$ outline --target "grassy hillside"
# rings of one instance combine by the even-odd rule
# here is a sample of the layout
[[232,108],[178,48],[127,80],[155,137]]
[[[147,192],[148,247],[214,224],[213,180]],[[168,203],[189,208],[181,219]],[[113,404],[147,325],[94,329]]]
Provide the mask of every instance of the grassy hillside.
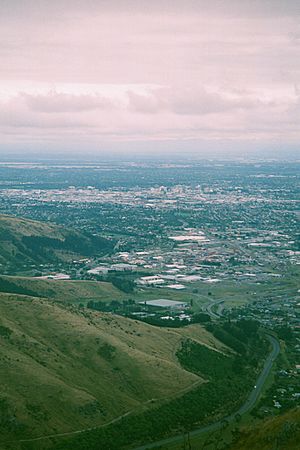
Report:
[[104,300],[119,300],[127,297],[125,294],[108,282],[64,280],[56,280],[27,277],[5,276],[0,276],[0,292],[22,294],[40,297],[50,298],[61,302],[80,303],[84,304],[91,299],[99,301]]
[[[1,379],[0,402],[0,435],[5,439],[69,431],[106,423],[129,411],[142,409],[151,399],[162,399],[179,395],[184,391],[203,381],[201,376],[189,372],[182,367],[176,357],[176,353],[182,342],[182,335],[175,331],[153,327],[130,319],[69,307],[43,299],[11,294],[0,294],[0,375]],[[208,334],[200,327],[193,329],[193,334],[200,342],[202,334],[207,345]],[[218,348],[219,342],[210,336],[210,344]]]
[[255,427],[242,429],[237,439],[236,443],[230,446],[230,450],[271,450],[275,449],[290,450],[299,450],[300,434],[300,409],[298,408],[277,417],[266,420]]
[[16,270],[31,264],[39,264],[64,261],[81,256],[89,256],[109,251],[112,247],[112,243],[105,239],[68,229],[52,224],[25,219],[16,218],[11,216],[0,215],[0,263],[3,269],[12,269]]

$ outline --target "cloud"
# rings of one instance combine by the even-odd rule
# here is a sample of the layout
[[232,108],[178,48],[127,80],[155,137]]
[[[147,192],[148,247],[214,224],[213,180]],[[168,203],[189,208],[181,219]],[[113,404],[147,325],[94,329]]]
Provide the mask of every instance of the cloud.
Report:
[[153,89],[149,90],[147,94],[138,94],[130,91],[128,92],[129,102],[129,108],[134,111],[142,113],[158,113],[164,111],[168,111],[175,114],[182,115],[202,115],[219,113],[234,110],[249,109],[257,107],[263,103],[259,98],[252,98],[244,92],[232,94],[224,93],[216,90],[208,89],[202,86],[196,86],[194,87],[174,87]]
[[222,0],[210,0],[210,2],[203,0],[167,0],[152,0],[151,3],[147,0],[84,0],[52,0],[50,3],[49,0],[2,0],[0,6],[1,13],[13,17],[17,15],[30,14],[41,15],[46,13],[50,16],[67,14],[71,11],[81,14],[88,11],[92,14],[99,12],[105,13],[110,12],[116,13],[125,12],[129,12],[132,14],[137,11],[149,14],[167,12],[173,11],[177,12],[188,11],[194,13],[203,13],[204,10],[214,14],[218,13],[230,15],[241,15],[254,16],[269,15],[282,17],[284,15],[300,15],[300,9],[298,0]]
[[52,91],[44,95],[35,95],[23,93],[21,96],[30,110],[45,113],[60,113],[71,112],[75,113],[78,112],[95,110],[99,109],[104,110],[114,108],[114,103],[111,99],[103,97],[98,94],[90,95],[74,95],[62,93],[59,93]]
[[3,135],[13,129],[17,132],[18,129],[21,136],[25,129],[30,129],[33,137],[34,129],[50,129],[54,130],[56,129],[65,130],[86,126],[81,117],[77,117],[66,113],[62,118],[61,114],[42,114],[36,111],[28,109],[26,103],[22,100],[20,96],[7,102],[0,102],[0,135]]
[[45,140],[60,142],[62,146],[80,136],[87,146],[112,142],[155,141],[185,142],[193,140],[273,140],[300,140],[300,126],[299,101],[294,86],[299,84],[300,62],[300,37],[299,1],[263,0],[213,0],[209,2],[202,0],[110,0],[52,0],[2,0],[0,4],[0,136],[3,143],[8,139],[40,141],[42,149]]
[[21,139],[44,142],[60,142],[64,145],[77,140],[83,140],[87,146],[110,142],[137,142],[179,141],[186,142],[199,139],[216,140],[275,139],[279,137],[295,139],[299,138],[300,123],[299,116],[294,110],[299,101],[295,89],[291,96],[275,92],[256,91],[200,85],[194,87],[174,86],[147,87],[137,85],[130,88],[123,86],[87,86],[61,85],[51,90],[41,85],[36,93],[31,88],[11,95],[0,102],[0,133],[3,141],[13,136],[17,141]]

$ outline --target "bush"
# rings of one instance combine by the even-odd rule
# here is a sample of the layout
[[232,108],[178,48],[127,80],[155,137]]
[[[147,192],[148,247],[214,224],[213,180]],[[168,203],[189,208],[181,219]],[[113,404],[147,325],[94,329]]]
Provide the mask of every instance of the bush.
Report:
[[111,361],[113,360],[115,356],[116,348],[113,346],[107,343],[104,343],[104,344],[100,346],[97,353],[103,358],[107,361]]
[[108,281],[109,281],[117,288],[122,291],[126,293],[131,293],[134,291],[134,287],[135,285],[133,281],[125,279],[125,278],[113,276],[112,275],[108,277]]
[[12,330],[7,327],[6,327],[2,325],[0,325],[0,336],[5,337],[10,337],[11,333],[12,335]]

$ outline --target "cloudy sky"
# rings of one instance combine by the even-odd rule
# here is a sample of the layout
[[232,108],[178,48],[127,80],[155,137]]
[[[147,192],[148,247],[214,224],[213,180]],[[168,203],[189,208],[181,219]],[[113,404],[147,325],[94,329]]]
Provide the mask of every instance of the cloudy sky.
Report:
[[236,154],[285,153],[297,154],[300,144],[300,0],[292,0],[38,0],[0,0],[0,150],[1,154],[28,153],[50,154],[63,153],[143,152],[194,152],[200,154]]

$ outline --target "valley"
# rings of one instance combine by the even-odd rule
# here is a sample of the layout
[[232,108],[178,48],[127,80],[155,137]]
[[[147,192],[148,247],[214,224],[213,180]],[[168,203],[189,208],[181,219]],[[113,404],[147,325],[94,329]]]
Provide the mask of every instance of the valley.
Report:
[[[212,163],[165,169],[158,163],[155,181],[151,182],[153,165],[127,166],[120,163],[118,171],[99,165],[96,176],[91,167],[60,167],[36,164],[30,168],[36,173],[34,184],[26,185],[29,174],[27,166],[14,166],[11,174],[17,171],[20,178],[12,180],[10,188],[0,190],[0,374],[1,378],[0,409],[1,450],[122,450],[154,448],[177,450],[184,448],[216,450],[220,438],[224,450],[250,447],[256,428],[264,424],[266,436],[281,417],[297,417],[297,403],[299,388],[299,237],[294,167],[266,164],[257,168],[240,164],[238,178],[225,163],[224,168]],[[285,450],[293,450],[293,441],[276,435],[286,446]],[[77,186],[65,187],[65,179],[77,181]],[[95,186],[86,183],[88,174],[92,176]],[[273,441],[270,437],[265,449],[272,450]],[[8,183],[11,168],[4,169]],[[279,218],[278,209],[284,207],[284,214]],[[5,174],[0,166],[0,184]]]

